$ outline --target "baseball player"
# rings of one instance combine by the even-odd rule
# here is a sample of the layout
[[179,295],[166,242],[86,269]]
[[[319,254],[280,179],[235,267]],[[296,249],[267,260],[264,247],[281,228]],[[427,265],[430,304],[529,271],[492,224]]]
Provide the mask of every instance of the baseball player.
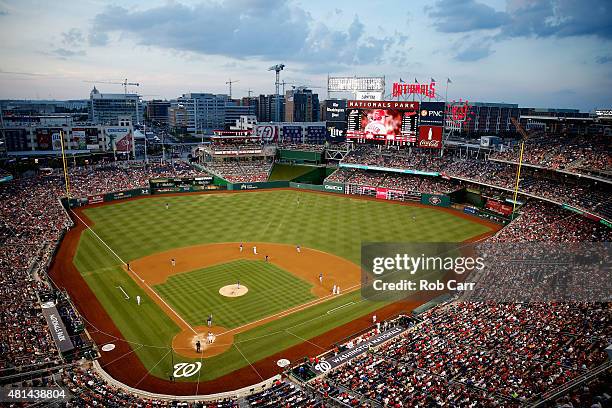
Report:
[[199,340],[197,341],[196,342],[196,352],[199,353],[201,352],[201,344]]
[[319,279],[321,286],[323,282],[323,275],[321,272],[319,275]]
[[208,344],[212,344],[214,341],[214,336],[212,332],[208,332],[207,340]]
[[297,245],[296,247],[296,251],[299,253],[301,253],[301,249],[300,245]]
[[176,260],[173,258],[172,257],[171,262],[172,267],[175,267],[176,263]]
[[336,294],[339,295],[340,295],[341,289],[340,291],[340,286],[338,285],[336,290]]
[[269,256],[267,255],[265,255],[265,261],[266,263],[269,262]]
[[213,317],[212,313],[208,316],[207,321],[207,326],[210,327],[212,326]]
[[167,201],[165,205],[167,210],[169,209],[169,205]]
[[372,317],[372,323],[375,324],[377,320],[377,316],[374,314]]
[[337,286],[335,284],[333,285],[332,294],[335,295],[336,295],[337,290]]
[[238,279],[237,284],[237,288],[239,291],[240,287],[240,282]]
[[239,246],[240,249],[241,254],[243,251],[243,245],[244,244],[240,243],[240,248]]
[[253,246],[253,254],[257,255],[257,247],[255,246]]
[[370,114],[368,114],[368,123],[364,130],[366,134],[377,135],[387,135],[385,120],[386,114],[384,110],[377,109]]
[[136,297],[137,305],[140,305],[141,303],[141,299],[140,295],[137,295]]

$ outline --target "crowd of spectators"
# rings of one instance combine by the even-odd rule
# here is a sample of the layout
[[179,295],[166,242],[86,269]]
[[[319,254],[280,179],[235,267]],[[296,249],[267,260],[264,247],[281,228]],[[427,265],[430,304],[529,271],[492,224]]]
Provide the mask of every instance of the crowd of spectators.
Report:
[[457,189],[457,186],[450,181],[438,177],[409,175],[411,174],[391,173],[375,172],[358,169],[347,168],[341,167],[325,179],[326,182],[333,182],[359,186],[378,187],[410,192],[415,192],[436,194],[449,193]]
[[532,200],[520,209],[520,216],[489,240],[493,242],[532,242],[536,241],[547,242],[612,242],[612,230],[600,223],[590,221],[575,213],[563,210],[557,206],[549,203]]
[[565,384],[606,361],[607,356],[604,350],[611,336],[612,310],[609,304],[572,303],[496,303],[454,302],[431,309],[421,317],[422,322],[379,348],[357,357],[312,383],[321,393],[335,398],[349,392],[354,396],[347,404],[360,407],[364,400],[372,400],[384,406],[466,406],[479,407],[516,406],[539,400],[544,393]]
[[[422,323],[378,349],[357,358],[312,383],[319,393],[313,394],[298,385],[281,381],[268,390],[248,397],[242,403],[258,407],[284,406],[289,407],[323,406],[327,396],[350,406],[368,406],[369,400],[390,406],[512,406],[527,401],[534,401],[545,392],[578,377],[605,361],[606,355],[603,350],[612,337],[612,316],[609,304],[530,303],[526,304],[457,302],[435,308],[424,315]],[[0,373],[11,373],[19,369],[32,370],[60,365],[61,358],[52,340],[40,307],[40,294],[49,292],[50,287],[43,274],[62,232],[72,224],[58,200],[63,195],[64,181],[59,173],[12,180],[0,185],[0,293]],[[521,209],[521,215],[493,238],[491,242],[553,241],[558,242],[611,241],[610,229],[547,203],[531,202]],[[199,174],[185,163],[176,162],[172,165],[123,164],[70,169],[72,194],[77,197],[148,186],[147,181],[151,177],[192,176]],[[232,407],[240,405],[237,399],[194,403],[149,400],[109,385],[90,367],[77,365],[62,370],[60,381],[78,397],[66,406],[133,406]],[[447,192],[452,185],[443,179],[388,174],[384,175],[341,168],[326,180],[347,183],[366,183],[377,186]],[[246,162],[238,164],[245,174],[269,173],[271,164]],[[71,332],[78,332],[81,321],[69,308],[59,308]],[[568,396],[564,403],[589,398],[582,394]],[[45,385],[45,380],[40,378],[38,385]]]
[[205,168],[212,173],[232,183],[245,182],[263,182],[267,181],[273,164],[265,161],[213,161],[204,163]]
[[[342,163],[349,163],[421,171],[438,172],[446,176],[513,190],[516,183],[516,165],[504,162],[487,160],[483,158],[463,157],[455,151],[447,150],[442,157],[439,153],[423,152],[415,150],[399,150],[383,149],[372,146],[360,146],[346,156]],[[605,187],[583,180],[569,180],[565,178],[547,178],[533,169],[525,168],[519,184],[519,191],[527,193],[557,202],[571,205],[612,219],[612,198]],[[593,162],[601,163],[611,160],[609,151],[604,150],[591,152],[580,157],[580,162]],[[328,181],[347,182],[350,171],[341,171]],[[607,165],[603,166],[598,168],[601,172]],[[361,180],[366,176],[359,174]],[[391,184],[391,179],[387,185]]]
[[290,143],[282,143],[278,145],[278,149],[294,150],[298,151],[317,152],[319,153],[324,151],[325,146],[320,144]]
[[[53,173],[24,178],[19,178],[0,184],[0,321],[0,372],[10,372],[26,367],[30,370],[56,364],[61,360],[41,311],[41,294],[48,292],[50,288],[46,278],[46,267],[63,232],[72,224],[59,200],[64,194],[64,181],[59,171]],[[85,197],[89,195],[148,186],[148,179],[154,177],[194,175],[198,173],[185,163],[176,162],[172,165],[152,164],[146,166],[122,163],[121,165],[107,164],[70,169],[71,191],[73,197]],[[66,318],[69,330],[79,321],[65,309],[59,308]]]
[[[525,144],[522,162],[557,170],[564,170],[575,173],[603,175],[608,178],[612,178],[612,155],[610,151],[610,145],[609,136],[582,135],[578,136],[568,135],[544,135],[529,139]],[[514,149],[503,152],[496,152],[491,157],[495,159],[518,162],[521,147],[517,145]]]

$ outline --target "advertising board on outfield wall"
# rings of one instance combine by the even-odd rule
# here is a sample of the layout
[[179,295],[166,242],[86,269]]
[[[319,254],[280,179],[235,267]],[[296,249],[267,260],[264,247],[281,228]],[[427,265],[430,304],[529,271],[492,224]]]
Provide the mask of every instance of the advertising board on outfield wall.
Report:
[[344,194],[345,192],[345,188],[344,184],[327,182],[323,184],[324,191],[339,193]]
[[435,206],[449,207],[451,203],[449,195],[433,194],[428,194],[424,193],[421,197],[421,203],[423,204]]

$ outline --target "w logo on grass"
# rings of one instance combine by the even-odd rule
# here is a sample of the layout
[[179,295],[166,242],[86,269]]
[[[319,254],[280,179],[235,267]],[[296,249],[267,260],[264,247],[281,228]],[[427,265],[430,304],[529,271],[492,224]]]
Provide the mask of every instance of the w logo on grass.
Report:
[[200,362],[196,362],[194,363],[179,363],[174,365],[173,377],[177,378],[182,377],[190,377],[197,373],[201,369],[202,363]]

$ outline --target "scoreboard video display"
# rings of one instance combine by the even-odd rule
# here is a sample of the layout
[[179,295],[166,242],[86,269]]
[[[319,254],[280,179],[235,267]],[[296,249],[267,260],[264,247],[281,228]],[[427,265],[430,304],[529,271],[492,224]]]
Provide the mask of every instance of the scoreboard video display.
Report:
[[383,142],[393,142],[399,144],[415,144],[417,139],[417,131],[419,107],[419,102],[411,101],[383,101],[349,100],[347,104],[347,129],[346,133],[347,139],[356,139],[360,142],[372,141]]

